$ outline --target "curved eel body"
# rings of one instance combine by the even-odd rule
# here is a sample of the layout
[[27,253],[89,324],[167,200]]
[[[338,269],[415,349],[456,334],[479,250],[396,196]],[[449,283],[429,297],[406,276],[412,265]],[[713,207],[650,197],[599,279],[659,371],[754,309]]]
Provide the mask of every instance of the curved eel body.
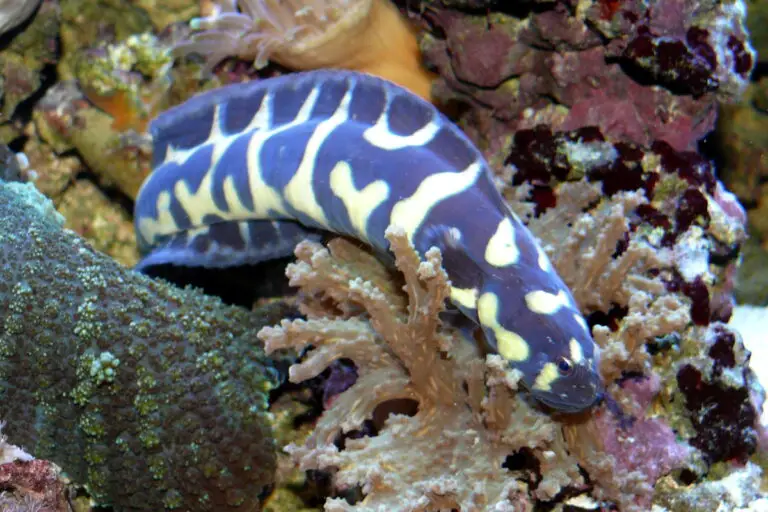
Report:
[[433,106],[390,82],[360,73],[341,71],[314,71],[228,86],[201,94],[159,116],[150,126],[154,148],[155,169],[144,184],[136,201],[135,220],[141,250],[146,254],[138,269],[160,264],[215,267],[253,263],[291,254],[296,242],[320,231],[330,231],[363,240],[380,253],[387,253],[386,228],[394,224],[404,229],[417,251],[423,255],[432,246],[439,247],[452,284],[451,301],[467,316],[481,326],[488,344],[523,374],[523,382],[535,398],[560,411],[579,411],[594,404],[601,392],[596,345],[570,293],[527,228],[510,209],[494,186],[488,164],[466,136]]

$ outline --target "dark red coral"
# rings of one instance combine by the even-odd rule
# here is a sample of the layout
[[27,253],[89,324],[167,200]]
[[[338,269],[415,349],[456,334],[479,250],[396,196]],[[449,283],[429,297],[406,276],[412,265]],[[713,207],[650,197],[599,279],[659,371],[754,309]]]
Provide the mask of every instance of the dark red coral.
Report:
[[714,370],[716,374],[721,374],[724,368],[733,368],[736,364],[736,355],[734,351],[736,340],[734,333],[718,325],[712,329],[716,334],[715,340],[708,352],[709,357],[713,359],[715,363]]
[[[648,199],[653,200],[656,193],[656,187],[664,174],[674,174],[691,186],[675,199],[674,227],[669,217],[651,205],[643,205],[636,212],[639,220],[667,230],[662,244],[670,247],[684,231],[697,222],[706,227],[709,220],[707,199],[704,194],[715,194],[717,183],[711,163],[697,153],[674,150],[667,142],[657,141],[652,144],[650,150],[625,142],[609,143],[605,135],[596,127],[590,126],[566,132],[554,132],[544,124],[530,129],[515,132],[505,164],[514,166],[516,171],[512,179],[512,185],[530,184],[538,194],[531,197],[539,213],[556,204],[556,197],[549,193],[555,185],[570,179],[580,179],[580,175],[569,162],[567,144],[572,143],[586,144],[596,142],[604,143],[603,148],[611,147],[615,155],[611,160],[601,162],[585,170],[587,180],[602,183],[604,193],[609,197],[623,191],[642,190]],[[643,161],[646,156],[656,156],[660,162],[659,172],[644,168]],[[542,189],[548,189],[547,195],[542,193]]]
[[[544,125],[515,133],[505,163],[515,167],[511,185],[529,184],[532,188],[528,199],[535,204],[534,213],[538,215],[557,205],[557,190],[560,183],[585,177],[588,181],[601,183],[605,195],[609,197],[624,191],[642,191],[649,202],[638,206],[631,214],[629,228],[617,243],[613,257],[618,259],[628,247],[630,236],[643,225],[662,230],[659,246],[673,248],[694,225],[706,230],[710,225],[709,196],[723,207],[726,215],[742,221],[741,208],[731,200],[716,180],[712,164],[697,153],[675,150],[666,142],[656,141],[649,150],[624,142],[611,143],[595,126],[567,132],[553,132]],[[710,290],[700,275],[688,281],[678,272],[674,271],[664,281],[669,291],[682,293],[691,300],[690,312],[693,324],[705,326],[714,321],[727,321],[730,315],[730,301]],[[591,167],[576,169],[570,162],[569,155],[574,143],[583,145],[593,143],[596,150],[612,156],[593,163]],[[730,264],[737,249],[713,241],[710,247],[710,261],[714,264]],[[675,186],[657,190],[659,182],[673,174],[683,184],[689,185],[681,192],[675,192],[681,187]],[[660,164],[646,165],[656,161]]]
[[686,282],[682,284],[681,290],[691,301],[691,318],[695,325],[708,325],[711,319],[711,315],[710,296],[709,291],[701,276],[696,276],[692,282]]
[[693,27],[688,31],[685,39],[675,39],[653,35],[647,26],[641,26],[635,38],[630,41],[623,54],[623,63],[633,72],[639,72],[638,80],[659,83],[680,94],[690,94],[698,96],[715,89],[719,86],[719,81],[714,74],[717,63],[714,50],[706,41],[707,32]]
[[757,434],[755,430],[756,412],[750,399],[748,387],[731,387],[724,383],[710,380],[696,367],[690,364],[682,367],[677,374],[678,385],[685,398],[690,420],[697,434],[689,441],[692,445],[701,450],[709,463],[732,460],[744,464],[757,447]]
[[715,177],[713,164],[694,151],[681,151],[677,150],[670,144],[662,140],[656,140],[651,146],[652,151],[661,157],[661,165],[663,170],[669,173],[675,173],[690,184],[696,187],[703,186],[708,194],[714,194],[717,181]]
[[728,38],[727,47],[732,54],[734,60],[733,69],[734,71],[745,78],[749,76],[754,65],[754,60],[751,53],[748,51],[744,41],[740,40],[731,34]]
[[535,185],[548,185],[555,181],[565,181],[569,170],[567,163],[557,152],[559,141],[547,126],[541,125],[532,129],[517,131],[513,138],[513,149],[504,161],[505,165],[514,165],[517,171],[513,178],[512,185],[518,185],[528,183]]

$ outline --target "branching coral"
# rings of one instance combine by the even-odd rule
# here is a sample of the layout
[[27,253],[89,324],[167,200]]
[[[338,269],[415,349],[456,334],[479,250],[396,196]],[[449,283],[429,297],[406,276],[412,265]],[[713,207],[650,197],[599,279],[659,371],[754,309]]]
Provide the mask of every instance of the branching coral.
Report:
[[580,183],[564,183],[559,193],[563,199],[558,208],[551,209],[532,221],[530,225],[541,238],[552,257],[557,270],[568,282],[578,303],[587,311],[608,311],[618,306],[627,310],[620,328],[615,332],[603,325],[595,326],[593,333],[596,340],[603,348],[601,372],[608,383],[628,369],[640,370],[649,366],[648,353],[641,349],[646,340],[676,332],[690,324],[689,305],[679,297],[669,294],[662,282],[649,276],[647,271],[672,265],[672,251],[657,250],[641,237],[631,237],[620,255],[615,254],[630,230],[630,215],[638,206],[648,204],[642,192],[625,192],[617,194],[612,200],[603,201],[588,214],[583,211],[599,197],[599,186]]
[[726,277],[733,264],[733,252],[745,238],[743,211],[731,202],[713,175],[711,164],[692,152],[677,152],[661,141],[649,149],[611,141],[594,127],[559,133],[540,127],[515,134],[515,146],[507,160],[511,168],[508,184],[502,188],[520,214],[530,215],[529,229],[542,240],[545,249],[584,312],[591,315],[596,341],[603,347],[602,372],[608,383],[625,371],[647,371],[651,365],[644,344],[650,340],[681,332],[693,323],[701,325],[728,317],[730,300]]
[[[330,401],[305,444],[287,448],[303,469],[333,470],[336,487],[342,489],[360,486],[366,498],[353,505],[339,499],[327,501],[326,510],[382,511],[387,510],[528,510],[538,501],[557,501],[586,490],[588,485],[578,465],[585,459],[605,469],[619,464],[602,451],[600,436],[622,437],[616,420],[603,425],[570,420],[578,433],[567,440],[559,423],[534,408],[513,392],[518,382],[496,355],[481,359],[473,342],[438,320],[448,289],[438,250],[430,250],[421,263],[403,233],[391,227],[388,236],[398,269],[403,273],[407,303],[379,262],[341,238],[329,242],[329,249],[304,241],[296,250],[299,260],[287,269],[292,284],[300,287],[305,320],[283,321],[280,326],[260,331],[268,352],[286,348],[307,349],[304,359],[290,367],[290,381],[301,382],[316,376],[340,357],[355,361],[358,371],[357,382]],[[628,504],[627,510],[641,510],[650,498],[649,489],[653,480],[679,463],[686,450],[675,451],[674,435],[662,424],[650,419],[644,430],[660,432],[672,454],[647,471],[630,464],[634,477],[604,471],[596,485],[607,488],[603,496]],[[415,414],[404,403],[418,403]],[[626,451],[640,454],[631,445]]]
[[256,67],[263,67],[270,60],[297,70],[304,70],[329,67],[364,71],[393,81],[430,100],[433,75],[424,69],[415,35],[407,22],[388,0],[316,0],[309,2],[293,0],[219,0],[210,16],[192,21],[192,26],[203,31],[194,34],[190,40],[177,46],[181,54],[196,52],[205,55],[210,68],[229,55],[253,60]]

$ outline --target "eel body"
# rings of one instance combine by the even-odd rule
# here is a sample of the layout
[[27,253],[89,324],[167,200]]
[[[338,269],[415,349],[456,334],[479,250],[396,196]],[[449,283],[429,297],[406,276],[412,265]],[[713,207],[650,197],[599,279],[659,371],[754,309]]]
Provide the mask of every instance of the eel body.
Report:
[[422,256],[432,245],[440,248],[452,285],[451,300],[464,314],[481,326],[489,346],[522,372],[524,384],[537,399],[558,410],[577,411],[593,405],[602,392],[597,369],[598,352],[588,328],[569,291],[528,229],[514,214],[494,186],[488,164],[462,131],[430,104],[390,82],[362,73],[326,70],[285,75],[281,77],[233,85],[206,92],[164,113],[151,123],[155,169],[143,185],[136,202],[135,219],[140,249],[146,254],[138,269],[163,264],[209,267],[221,267],[259,262],[291,254],[296,242],[324,231],[350,236],[370,244],[379,253],[389,252],[385,232],[389,225],[402,227]]

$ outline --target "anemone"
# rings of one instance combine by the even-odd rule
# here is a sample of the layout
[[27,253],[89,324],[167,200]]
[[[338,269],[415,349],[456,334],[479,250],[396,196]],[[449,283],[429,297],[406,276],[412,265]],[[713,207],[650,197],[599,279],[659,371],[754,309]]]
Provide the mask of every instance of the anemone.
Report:
[[429,100],[433,75],[423,67],[415,33],[393,4],[387,0],[217,0],[208,16],[192,20],[191,26],[195,31],[190,38],[177,46],[176,51],[181,55],[196,53],[205,57],[207,68],[211,69],[224,58],[231,56],[253,60],[255,68],[263,68],[270,60],[295,70],[325,68],[343,68],[367,72],[395,82]]

